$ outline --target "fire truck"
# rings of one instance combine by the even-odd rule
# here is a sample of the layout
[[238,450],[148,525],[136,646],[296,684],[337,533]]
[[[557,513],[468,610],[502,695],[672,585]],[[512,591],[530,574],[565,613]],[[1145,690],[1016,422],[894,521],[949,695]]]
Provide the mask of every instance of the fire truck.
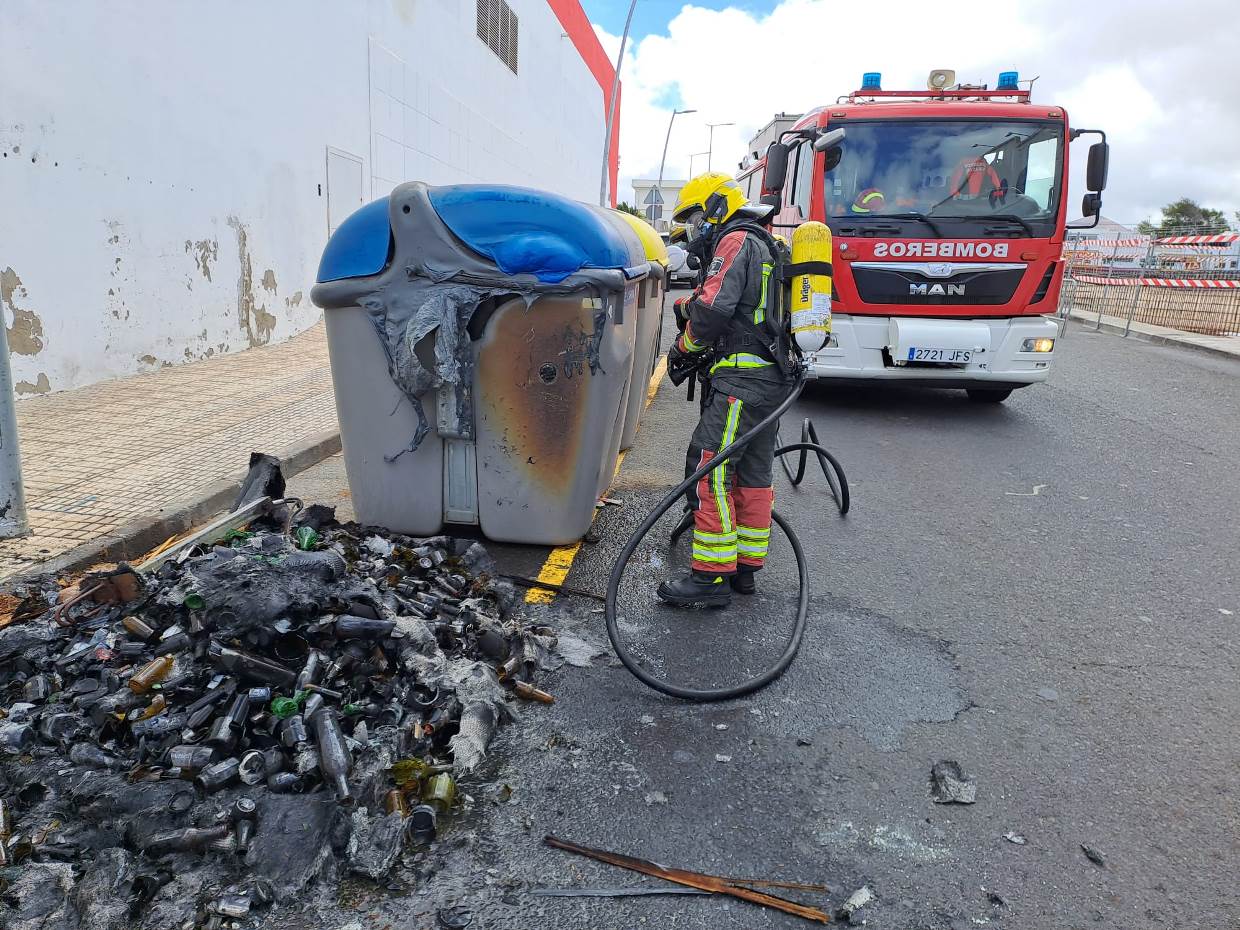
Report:
[[1084,134],[1102,137],[1089,147],[1082,212],[1097,224],[1110,154],[1104,131],[1072,128],[1063,107],[1035,103],[1015,72],[1002,72],[995,88],[955,83],[954,71],[932,71],[925,91],[883,91],[879,73],[865,74],[861,89],[807,114],[768,148],[765,157],[736,178],[748,195],[776,206],[772,229],[788,238],[798,225],[813,219],[827,224],[833,233],[831,334],[824,347],[809,356],[811,373],[819,379],[888,381],[965,390],[973,401],[999,404],[1015,389],[1046,380],[1054,357],[1058,326],[1052,319],[1062,279],[1070,143]]

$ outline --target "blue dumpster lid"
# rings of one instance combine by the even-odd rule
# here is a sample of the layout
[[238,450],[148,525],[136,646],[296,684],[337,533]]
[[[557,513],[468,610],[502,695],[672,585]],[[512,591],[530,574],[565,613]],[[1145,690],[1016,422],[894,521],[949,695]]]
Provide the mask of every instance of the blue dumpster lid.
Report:
[[384,197],[362,207],[345,219],[331,236],[322,254],[317,276],[318,283],[377,274],[386,267],[392,248],[392,233],[388,216],[389,199]]
[[470,249],[492,260],[506,275],[531,274],[543,282],[555,283],[584,268],[625,269],[630,259],[625,241],[601,214],[586,205],[558,195],[522,187],[495,185],[454,185],[429,188],[428,199],[446,226]]

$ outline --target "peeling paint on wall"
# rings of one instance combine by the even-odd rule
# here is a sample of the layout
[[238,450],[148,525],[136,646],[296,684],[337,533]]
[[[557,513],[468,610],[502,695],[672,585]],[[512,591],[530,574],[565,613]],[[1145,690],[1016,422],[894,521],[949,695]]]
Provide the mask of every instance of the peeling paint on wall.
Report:
[[6,328],[11,353],[23,355],[35,355],[42,351],[44,347],[42,320],[32,311],[18,307],[16,301],[27,298],[28,294],[20,278],[12,267],[6,267],[0,274],[0,302],[9,309],[13,319],[13,325]]
[[238,315],[241,326],[250,347],[258,347],[268,343],[277,321],[274,315],[267,312],[265,304],[259,305],[255,300],[252,261],[248,245],[248,232],[246,226],[236,216],[229,216],[228,225],[235,230],[237,240],[240,270],[238,285]]
[[[132,262],[129,253],[132,244],[123,224],[117,220],[105,221],[110,233],[107,242],[114,254],[112,267],[109,272],[111,284],[107,291],[105,306],[111,318],[122,322],[130,320],[130,311],[127,298],[121,295],[133,286],[137,269]],[[115,330],[108,327],[105,319],[105,330],[110,336],[115,334]]]
[[23,381],[16,382],[14,386],[15,393],[18,395],[32,395],[45,394],[51,391],[51,386],[48,377],[46,373],[40,372],[35,382]]
[[[475,37],[473,16],[460,17],[457,3],[416,0],[313,4],[318,16],[289,18],[285,4],[247,4],[247,26],[176,5],[130,4],[119,18],[111,4],[77,3],[71,17],[43,15],[56,4],[0,2],[0,18],[21,41],[0,44],[0,171],[6,227],[0,234],[0,270],[17,268],[28,297],[11,276],[1,311],[13,334],[13,378],[36,386],[43,372],[53,393],[184,361],[187,347],[196,359],[273,345],[322,320],[308,296],[327,233],[353,210],[410,176],[446,185],[498,177],[584,199],[597,195],[604,97],[548,4],[521,4],[523,40],[530,46],[519,75],[495,92],[495,54]],[[271,146],[272,110],[253,106],[255,86],[279,100],[279,145]],[[177,63],[150,81],[152,29],[160,36],[157,58]],[[157,113],[156,145],[132,125],[146,126]],[[100,46],[115,50],[106,68],[97,67]],[[220,68],[223,60],[247,61],[245,69]],[[326,161],[328,142],[343,158]],[[385,49],[409,49],[406,62]]]
[[207,281],[212,281],[210,263],[218,259],[218,240],[203,240],[193,241],[186,239],[184,245],[186,253],[193,255],[198,270]]

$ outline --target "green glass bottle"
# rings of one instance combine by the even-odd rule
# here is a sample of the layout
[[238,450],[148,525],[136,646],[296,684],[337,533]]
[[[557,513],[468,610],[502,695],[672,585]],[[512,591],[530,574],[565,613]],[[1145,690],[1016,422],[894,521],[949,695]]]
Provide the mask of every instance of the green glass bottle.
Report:
[[440,773],[432,777],[427,781],[422,798],[423,803],[435,808],[436,812],[441,815],[449,811],[455,796],[455,781],[449,773]]
[[427,775],[428,766],[423,760],[416,758],[407,758],[396,761],[392,766],[390,770],[393,780],[397,786],[404,788],[415,786]]
[[297,548],[306,551],[313,549],[318,543],[320,538],[318,533],[312,527],[306,526],[299,526],[294,533],[294,540]]

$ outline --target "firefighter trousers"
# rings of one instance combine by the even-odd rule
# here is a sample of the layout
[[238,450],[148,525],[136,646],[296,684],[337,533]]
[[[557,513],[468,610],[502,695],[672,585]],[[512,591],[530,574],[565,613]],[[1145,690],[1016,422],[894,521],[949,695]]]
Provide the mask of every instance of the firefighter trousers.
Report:
[[[768,551],[774,495],[772,484],[774,453],[778,423],[772,423],[723,465],[706,474],[687,493],[694,515],[692,569],[705,573],[728,574],[736,572],[738,564],[752,571],[762,567]],[[765,418],[784,396],[783,386],[758,381],[752,385],[714,384],[705,399],[699,421],[693,434],[686,459],[686,476],[718,455],[720,451]]]

